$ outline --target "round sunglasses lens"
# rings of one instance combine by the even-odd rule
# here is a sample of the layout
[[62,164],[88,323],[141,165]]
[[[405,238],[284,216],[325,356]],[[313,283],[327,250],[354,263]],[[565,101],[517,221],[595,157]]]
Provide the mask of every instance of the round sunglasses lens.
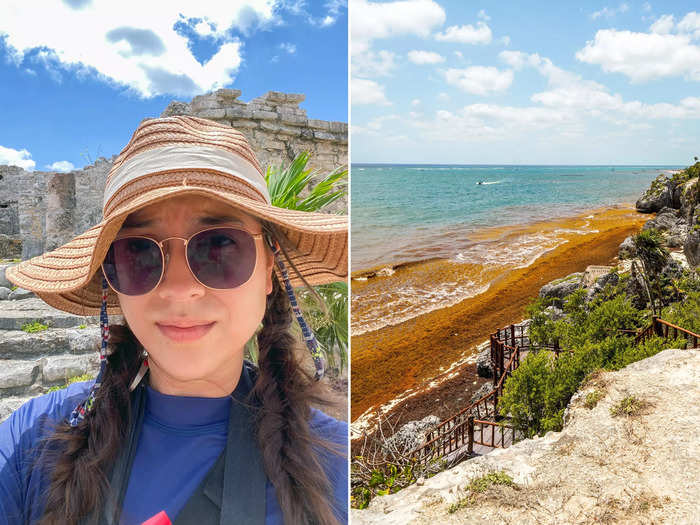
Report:
[[198,234],[191,239],[187,247],[187,257],[192,271],[203,284],[211,288],[220,289],[226,289],[235,288],[247,282],[254,270],[256,261],[256,250],[254,238],[246,231],[229,228],[221,228],[204,231]]
[[104,273],[112,287],[117,291],[125,295],[142,295],[152,290],[159,282],[162,270],[162,256],[159,246],[153,241],[148,239],[134,237],[116,240],[111,245],[103,264]]

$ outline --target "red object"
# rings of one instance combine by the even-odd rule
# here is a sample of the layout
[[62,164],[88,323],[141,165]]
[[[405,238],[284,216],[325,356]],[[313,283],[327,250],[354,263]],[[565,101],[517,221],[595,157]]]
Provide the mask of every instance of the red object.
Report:
[[170,520],[165,511],[163,510],[149,519],[142,523],[142,525],[172,525]]

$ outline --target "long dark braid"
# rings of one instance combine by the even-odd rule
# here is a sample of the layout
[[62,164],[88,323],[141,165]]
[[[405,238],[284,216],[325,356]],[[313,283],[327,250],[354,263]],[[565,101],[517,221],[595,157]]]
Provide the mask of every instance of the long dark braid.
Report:
[[74,428],[64,422],[57,425],[54,432],[40,445],[44,453],[40,456],[43,468],[54,465],[51,481],[46,491],[44,513],[38,525],[75,524],[81,519],[102,506],[108,486],[106,473],[117,455],[124,441],[130,424],[131,410],[129,386],[140,365],[143,348],[127,325],[110,325],[110,331],[108,363],[101,386],[96,392],[95,404],[96,409]]
[[320,386],[314,382],[309,372],[304,371],[294,354],[296,340],[289,331],[292,317],[288,296],[273,274],[273,291],[268,297],[263,327],[258,336],[259,366],[259,376],[252,394],[262,406],[258,422],[258,437],[267,476],[275,487],[278,500],[287,524],[307,523],[338,524],[329,501],[329,496],[332,492],[314,448],[330,446],[312,434],[309,424],[311,403],[322,404],[327,403],[327,396],[322,395]]

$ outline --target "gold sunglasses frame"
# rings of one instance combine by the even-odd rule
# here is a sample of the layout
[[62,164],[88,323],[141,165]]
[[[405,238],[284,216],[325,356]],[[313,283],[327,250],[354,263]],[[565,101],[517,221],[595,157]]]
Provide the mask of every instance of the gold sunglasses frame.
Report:
[[255,249],[255,265],[257,265],[258,257],[258,245],[255,241],[264,238],[265,233],[254,233],[243,227],[219,226],[214,226],[197,231],[188,238],[176,237],[169,237],[159,241],[151,237],[143,235],[126,235],[122,237],[116,237],[110,244],[109,250],[114,242],[125,239],[146,239],[154,242],[160,249],[162,261],[161,268],[161,273],[155,286],[148,291],[142,294],[133,295],[125,294],[116,290],[112,285],[104,269],[104,260],[100,267],[109,286],[116,294],[132,297],[138,297],[153,292],[161,283],[171,254],[163,249],[165,242],[174,239],[184,241],[185,259],[188,268],[191,274],[197,282],[206,288],[212,290],[223,290],[239,288],[247,283],[252,277],[254,270],[245,282],[233,288],[216,288],[210,287],[200,281],[192,270],[187,254],[187,247],[189,242],[195,237],[201,233],[213,230],[217,230],[221,229],[242,231],[253,237]]

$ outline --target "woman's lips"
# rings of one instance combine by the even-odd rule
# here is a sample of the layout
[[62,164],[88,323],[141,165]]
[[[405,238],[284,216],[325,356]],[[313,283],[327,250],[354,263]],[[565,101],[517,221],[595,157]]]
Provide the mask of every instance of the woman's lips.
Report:
[[204,325],[198,325],[185,328],[167,325],[163,325],[156,323],[161,332],[167,337],[176,342],[187,342],[196,340],[204,336],[213,326],[215,322]]

